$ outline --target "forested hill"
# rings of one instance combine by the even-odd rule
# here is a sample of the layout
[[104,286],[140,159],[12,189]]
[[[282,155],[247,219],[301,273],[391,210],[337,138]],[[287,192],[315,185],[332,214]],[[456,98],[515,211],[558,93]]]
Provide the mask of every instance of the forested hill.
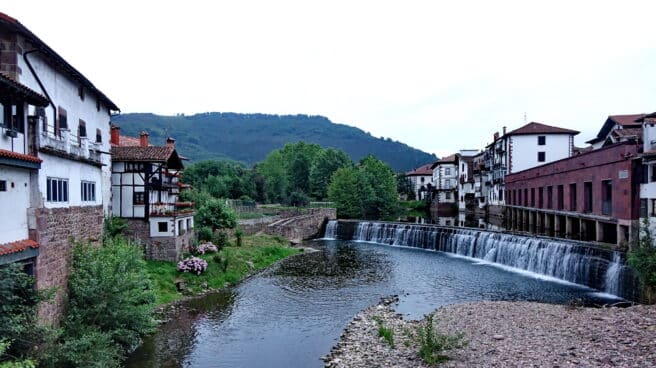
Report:
[[121,127],[121,135],[137,136],[142,131],[148,131],[152,144],[164,144],[166,135],[175,138],[181,154],[194,162],[206,159],[231,159],[250,165],[261,161],[273,150],[281,147],[288,143],[303,141],[343,150],[355,161],[371,153],[388,164],[396,171],[406,171],[435,160],[435,156],[389,139],[376,138],[358,128],[334,123],[322,116],[221,113],[205,113],[188,116],[159,116],[148,113],[131,113],[114,116],[112,121]]

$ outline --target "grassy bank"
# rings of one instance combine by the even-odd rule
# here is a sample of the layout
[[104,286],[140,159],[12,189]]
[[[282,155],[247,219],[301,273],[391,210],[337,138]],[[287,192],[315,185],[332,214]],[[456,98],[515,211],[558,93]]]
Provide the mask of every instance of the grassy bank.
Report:
[[[197,294],[209,288],[219,288],[224,287],[225,283],[236,283],[252,273],[265,268],[279,260],[299,252],[299,250],[288,246],[288,241],[283,238],[264,235],[243,236],[241,247],[232,246],[224,247],[220,252],[199,256],[208,262],[208,269],[200,275],[177,272],[175,262],[155,261],[147,261],[147,269],[155,288],[157,299],[156,303],[160,305],[178,300],[187,295]],[[175,284],[176,280],[183,280],[187,289],[182,293],[177,291]]]

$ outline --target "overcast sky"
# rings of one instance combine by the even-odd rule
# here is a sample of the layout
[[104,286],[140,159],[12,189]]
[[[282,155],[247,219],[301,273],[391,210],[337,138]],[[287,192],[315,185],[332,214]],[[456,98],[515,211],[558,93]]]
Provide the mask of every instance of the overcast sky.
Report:
[[19,20],[78,69],[125,112],[151,112],[164,115],[213,111],[228,112],[325,115],[335,122],[356,126],[378,137],[388,137],[440,156],[465,148],[482,148],[503,125],[513,130],[524,124],[524,119],[578,130],[577,146],[594,137],[608,115],[656,111],[656,1],[380,1],[290,1],[284,0],[240,1],[54,1],[4,0],[0,10]]

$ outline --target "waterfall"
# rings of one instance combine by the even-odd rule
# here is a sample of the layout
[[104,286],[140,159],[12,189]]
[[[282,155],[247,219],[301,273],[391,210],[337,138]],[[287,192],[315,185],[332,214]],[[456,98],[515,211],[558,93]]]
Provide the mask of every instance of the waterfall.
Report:
[[636,300],[638,291],[637,282],[630,269],[623,264],[621,253],[589,246],[583,243],[558,239],[532,237],[484,231],[476,229],[443,227],[431,225],[371,222],[358,222],[350,237],[348,231],[340,231],[341,226],[355,226],[352,222],[331,221],[326,228],[326,237],[370,242],[435,250],[483,260],[583,285],[631,300]]
[[326,224],[324,239],[331,240],[337,239],[336,238],[336,232],[338,221],[332,220]]

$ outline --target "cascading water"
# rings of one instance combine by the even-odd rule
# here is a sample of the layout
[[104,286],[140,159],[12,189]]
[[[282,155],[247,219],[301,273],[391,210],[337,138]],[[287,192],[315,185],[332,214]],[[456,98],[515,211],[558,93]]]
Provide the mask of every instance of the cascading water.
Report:
[[[531,237],[462,228],[450,228],[427,225],[369,222],[347,222],[331,221],[327,224],[325,237],[362,241],[435,250],[483,260],[564,280],[593,288],[631,300],[636,300],[638,291],[637,282],[630,269],[623,264],[621,254],[617,252],[591,247],[581,243],[555,239]],[[340,226],[356,226],[352,231],[341,231]]]

